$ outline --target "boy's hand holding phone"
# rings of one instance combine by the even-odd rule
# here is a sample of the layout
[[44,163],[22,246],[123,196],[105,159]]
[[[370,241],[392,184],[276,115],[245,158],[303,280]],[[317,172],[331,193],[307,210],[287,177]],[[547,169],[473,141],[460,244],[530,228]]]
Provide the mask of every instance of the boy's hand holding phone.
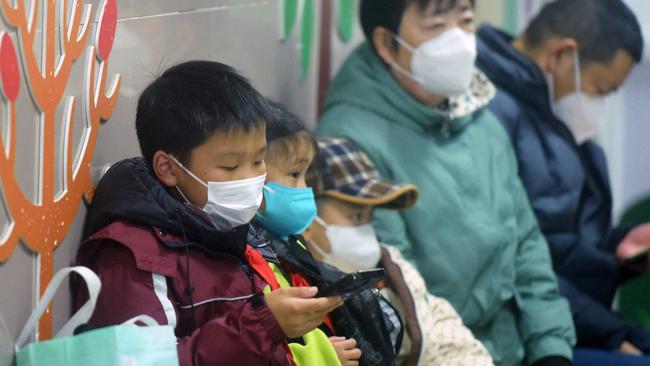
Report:
[[314,298],[318,290],[316,287],[294,287],[292,288],[281,288],[270,293],[265,296],[265,300],[276,320],[288,338],[297,338],[302,336],[319,326],[323,321],[324,316],[338,307],[343,303],[341,297],[337,296]]

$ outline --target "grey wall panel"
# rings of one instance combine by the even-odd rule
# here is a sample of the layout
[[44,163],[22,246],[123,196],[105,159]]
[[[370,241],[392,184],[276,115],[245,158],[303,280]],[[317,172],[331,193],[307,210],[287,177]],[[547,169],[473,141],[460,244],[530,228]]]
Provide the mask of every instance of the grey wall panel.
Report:
[[10,332],[14,339],[22,328],[26,319],[31,309],[35,290],[33,278],[36,271],[35,263],[30,252],[22,246],[16,247],[16,249],[10,261],[0,265],[0,284],[2,291],[2,296],[0,296],[0,312]]

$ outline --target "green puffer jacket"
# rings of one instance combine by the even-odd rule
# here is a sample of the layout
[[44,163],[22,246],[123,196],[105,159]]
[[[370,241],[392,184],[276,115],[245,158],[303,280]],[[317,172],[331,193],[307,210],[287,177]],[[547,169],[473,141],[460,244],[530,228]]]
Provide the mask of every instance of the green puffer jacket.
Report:
[[359,145],[370,157],[383,177],[397,181],[413,183],[421,188],[421,196],[415,208],[402,212],[378,210],[375,219],[375,227],[382,242],[397,246],[406,259],[414,263],[424,277],[430,292],[448,300],[460,314],[467,325],[484,344],[499,366],[528,365],[544,357],[559,355],[571,360],[575,334],[567,302],[559,295],[546,241],[541,234],[518,176],[516,159],[509,140],[499,121],[485,107],[495,94],[494,86],[481,74],[477,72],[469,92],[463,96],[449,99],[445,111],[425,106],[413,99],[395,80],[389,70],[368,45],[364,44],[351,55],[331,86],[326,103],[326,109],[318,128],[318,135],[346,137]]

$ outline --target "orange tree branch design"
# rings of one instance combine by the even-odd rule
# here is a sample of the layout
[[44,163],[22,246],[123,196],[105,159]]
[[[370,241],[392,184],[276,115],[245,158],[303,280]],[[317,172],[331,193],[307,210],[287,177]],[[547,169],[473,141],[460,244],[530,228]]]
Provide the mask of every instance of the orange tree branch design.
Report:
[[[32,0],[28,9],[24,0],[0,0],[0,8],[8,24],[16,30],[25,79],[32,99],[39,112],[37,152],[36,200],[32,200],[25,196],[15,177],[16,125],[16,98],[19,92],[20,75],[16,52],[11,38],[4,32],[0,40],[0,69],[4,101],[7,106],[8,126],[0,143],[0,168],[4,208],[10,218],[0,237],[0,261],[5,261],[11,256],[19,240],[39,255],[39,291],[41,295],[52,276],[54,251],[64,239],[84,196],[89,199],[93,189],[90,169],[100,124],[111,116],[117,102],[121,78],[117,75],[107,84],[108,58],[113,45],[117,21],[117,0],[102,0],[96,13],[97,24],[93,45],[87,46],[90,30],[92,5],[78,0]],[[82,140],[74,152],[73,126],[77,100],[75,96],[64,96],[72,68],[84,52],[84,119],[82,127]],[[39,339],[51,338],[51,313],[48,309],[39,326]],[[56,110],[63,101],[63,135],[60,141],[56,141]],[[39,55],[33,50],[39,17],[42,13],[43,44]],[[56,171],[55,154],[57,142],[62,144],[62,171]],[[58,176],[63,183],[61,189],[55,193],[55,183]]]

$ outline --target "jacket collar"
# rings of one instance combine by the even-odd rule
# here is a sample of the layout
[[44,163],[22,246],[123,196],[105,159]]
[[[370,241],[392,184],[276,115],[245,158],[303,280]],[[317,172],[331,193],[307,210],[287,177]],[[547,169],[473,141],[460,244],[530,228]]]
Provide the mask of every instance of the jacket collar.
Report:
[[279,238],[262,227],[256,224],[251,224],[248,236],[248,241],[252,247],[258,250],[268,261],[279,260],[300,270],[301,273],[305,275],[315,284],[319,284],[323,282],[321,264],[315,260],[307,248],[303,247],[305,241],[303,237],[299,235],[292,235],[286,241]]
[[480,28],[477,33],[477,42],[478,52],[477,65],[498,88],[517,98],[544,115],[553,116],[548,86],[546,77],[540,68],[528,57],[512,46],[513,37],[493,27],[485,25]]
[[115,221],[121,220],[140,225],[153,227],[174,234],[173,238],[182,238],[181,242],[176,239],[164,240],[165,245],[172,248],[179,248],[191,245],[215,254],[228,254],[241,257],[245,250],[248,229],[248,225],[244,225],[227,232],[222,232],[216,229],[204,213],[200,209],[184,203],[173,197],[155,176],[143,158],[139,157],[124,160],[115,164],[104,176],[96,188],[86,221],[84,231],[84,239]]
[[480,71],[476,70],[469,90],[465,95],[451,98],[440,108],[432,108],[421,103],[415,99],[398,83],[390,69],[379,57],[367,42],[360,46],[348,59],[332,83],[326,102],[326,108],[334,107],[339,104],[352,105],[380,116],[391,123],[398,123],[407,127],[420,131],[444,134],[445,130],[451,133],[460,132],[465,126],[473,121],[473,114],[486,107],[495,95],[496,90],[492,84]]

